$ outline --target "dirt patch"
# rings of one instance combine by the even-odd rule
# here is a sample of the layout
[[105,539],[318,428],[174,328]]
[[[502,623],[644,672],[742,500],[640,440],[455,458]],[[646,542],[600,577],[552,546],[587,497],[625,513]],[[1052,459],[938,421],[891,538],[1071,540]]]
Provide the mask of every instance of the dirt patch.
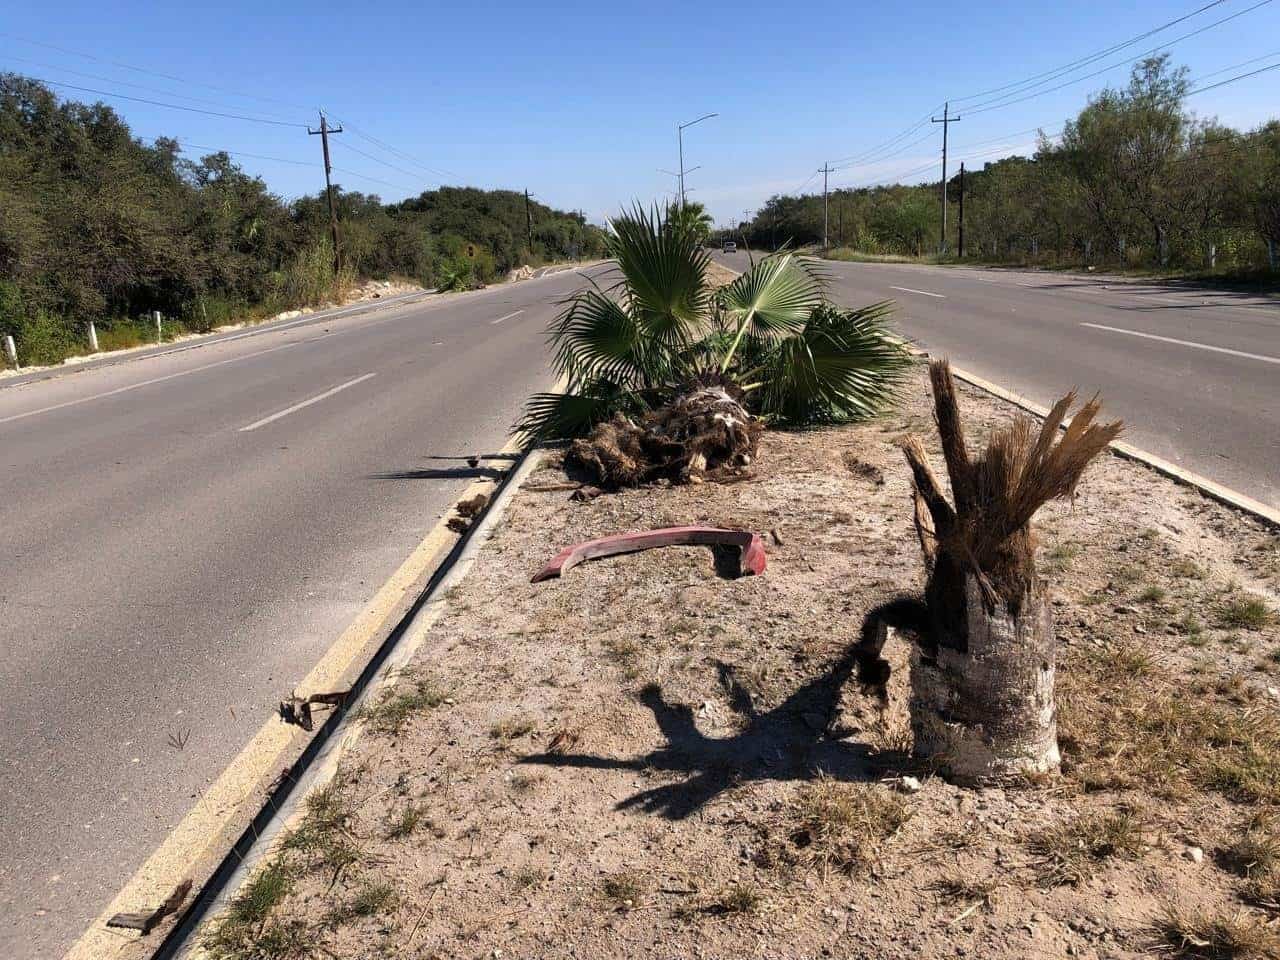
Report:
[[739,276],[740,272],[715,261],[709,261],[706,273],[708,282],[713,288],[718,288],[732,282]]
[[[1040,569],[1050,577],[1057,628],[1064,775],[1017,789],[970,791],[954,787],[910,763],[904,669],[894,670],[886,709],[848,682],[848,650],[869,607],[921,585],[907,471],[897,444],[909,430],[926,438],[936,459],[927,387],[921,374],[899,413],[856,428],[765,434],[750,478],[731,484],[641,489],[570,503],[552,462],[516,498],[414,664],[267,876],[272,896],[240,903],[241,925],[221,928],[221,956],[480,957],[1136,957],[1192,950],[1183,934],[1253,945],[1233,956],[1274,957],[1275,884],[1255,864],[1279,844],[1262,812],[1280,805],[1280,625],[1280,542],[1274,532],[1132,463],[1107,455],[1088,472],[1075,503],[1053,503],[1040,513]],[[528,578],[562,546],[611,533],[682,524],[711,524],[772,532],[763,576],[722,580],[708,549],[673,548],[585,563],[562,578],[533,586]],[[1013,409],[963,386],[963,406],[975,444]],[[901,668],[905,644],[892,638],[885,652]]]

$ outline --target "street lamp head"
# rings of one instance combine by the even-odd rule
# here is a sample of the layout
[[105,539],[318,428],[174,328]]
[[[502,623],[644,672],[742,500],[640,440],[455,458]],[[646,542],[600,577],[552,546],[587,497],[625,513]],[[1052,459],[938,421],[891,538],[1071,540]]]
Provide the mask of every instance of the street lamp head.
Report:
[[686,128],[710,118],[718,117],[719,113],[709,113],[694,120],[686,123],[678,124],[678,129],[682,130]]

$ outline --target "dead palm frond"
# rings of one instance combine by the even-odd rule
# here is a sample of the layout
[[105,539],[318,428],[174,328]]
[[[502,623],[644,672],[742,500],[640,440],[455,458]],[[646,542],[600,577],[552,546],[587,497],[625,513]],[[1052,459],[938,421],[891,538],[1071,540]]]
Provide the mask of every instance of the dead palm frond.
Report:
[[[904,453],[912,470],[914,490],[932,522],[932,530],[925,528],[924,511],[917,509],[917,527],[923,545],[934,541],[939,555],[945,554],[953,570],[974,573],[991,603],[998,597],[1014,603],[1030,588],[1035,575],[1030,522],[1036,512],[1050,500],[1073,496],[1084,470],[1121,433],[1122,422],[1097,423],[1101,402],[1096,396],[1081,406],[1068,422],[1067,415],[1077,398],[1072,390],[1055,404],[1037,431],[1031,419],[1022,415],[992,433],[985,449],[975,460],[967,448],[951,368],[945,359],[929,363],[935,403],[935,418],[954,497],[954,506],[949,503],[930,465],[923,443],[913,436],[904,443]],[[926,562],[938,564],[926,546]]]

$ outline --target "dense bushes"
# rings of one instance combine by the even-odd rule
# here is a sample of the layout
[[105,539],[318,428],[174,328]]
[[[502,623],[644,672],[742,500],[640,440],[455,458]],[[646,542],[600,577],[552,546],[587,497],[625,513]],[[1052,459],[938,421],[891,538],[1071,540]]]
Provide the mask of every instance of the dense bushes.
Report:
[[[151,340],[155,329],[138,319],[157,309],[166,316],[166,333],[206,330],[231,320],[329,300],[334,292],[328,208],[322,193],[286,204],[259,178],[246,174],[223,152],[192,160],[182,157],[177,140],[142,143],[110,107],[59,100],[40,83],[12,74],[0,74],[0,335],[14,335],[23,364],[53,362],[86,348],[85,325],[95,320],[103,347]],[[398,204],[383,204],[378,197],[334,188],[342,228],[343,286],[360,277],[405,277],[433,287],[442,279],[465,286],[488,282],[519,263],[600,254],[604,236],[579,216],[530,202],[527,219],[524,193],[444,187]]]
[[[1059,144],[1043,140],[1033,158],[1011,156],[967,173],[964,184],[966,254],[985,259],[1042,262],[1092,263],[1196,270],[1211,267],[1253,271],[1267,267],[1267,238],[1280,245],[1280,120],[1245,134],[1196,117],[1183,106],[1189,89],[1185,71],[1172,69],[1165,56],[1138,63],[1125,89],[1101,91],[1064,129]],[[836,190],[829,197],[829,242],[862,254],[914,256],[937,253],[940,231],[940,183]],[[822,196],[774,196],[744,229],[751,243],[766,248],[789,240],[801,244],[822,242]],[[949,181],[948,250],[954,253],[958,246],[960,180],[957,172]]]

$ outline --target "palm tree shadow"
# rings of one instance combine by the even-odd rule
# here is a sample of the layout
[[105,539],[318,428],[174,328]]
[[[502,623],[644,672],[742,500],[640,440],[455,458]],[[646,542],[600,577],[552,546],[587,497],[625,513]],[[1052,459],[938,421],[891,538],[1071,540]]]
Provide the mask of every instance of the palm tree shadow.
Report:
[[827,732],[833,720],[842,687],[850,680],[855,664],[855,644],[819,676],[806,683],[775,708],[762,713],[757,710],[750,692],[739,682],[732,666],[718,661],[716,665],[731,708],[745,723],[740,732],[725,738],[707,737],[698,730],[693,711],[688,705],[668,703],[657,683],[643,689],[639,698],[650,710],[667,744],[633,760],[581,754],[536,754],[523,757],[521,763],[594,769],[657,770],[687,775],[683,781],[644,790],[617,803],[617,810],[637,808],[675,821],[692,815],[729,788],[742,783],[763,780],[808,780],[820,776],[857,781],[872,780],[905,763],[906,757],[898,752],[875,752],[866,744],[832,739]]

